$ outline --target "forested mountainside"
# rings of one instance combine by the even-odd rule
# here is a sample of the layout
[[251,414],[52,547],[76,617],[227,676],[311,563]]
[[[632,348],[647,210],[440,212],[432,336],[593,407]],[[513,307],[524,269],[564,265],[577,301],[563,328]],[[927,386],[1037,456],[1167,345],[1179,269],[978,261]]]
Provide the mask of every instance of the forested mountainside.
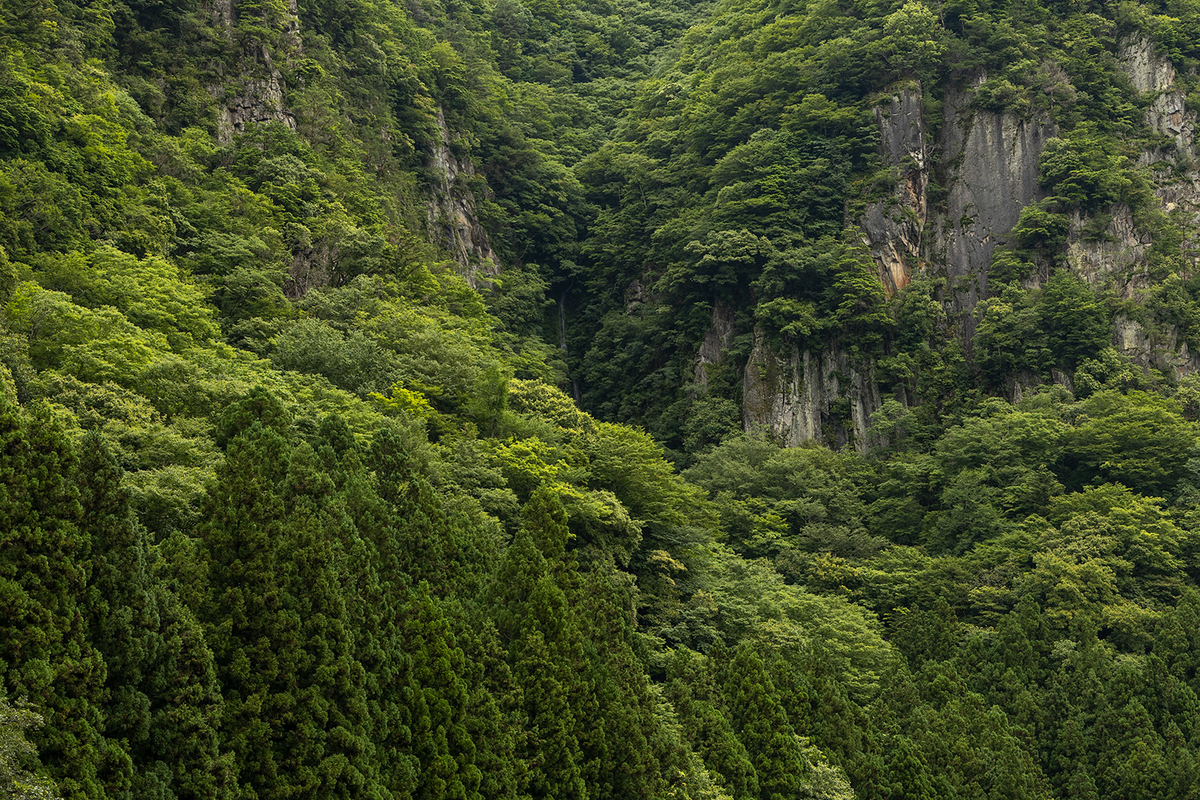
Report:
[[680,53],[646,82],[613,138],[576,169],[596,210],[567,297],[571,367],[586,409],[638,423],[683,454],[736,428],[762,426],[790,445],[813,439],[866,451],[889,442],[871,427],[872,414],[915,415],[914,424],[944,427],[947,412],[972,405],[978,393],[1016,400],[1038,385],[1059,384],[1081,398],[1102,388],[1173,385],[1196,374],[1195,247],[1200,175],[1195,168],[1196,10],[1186,3],[1118,3],[1043,7],[1030,3],[787,4],[755,2],[723,5],[683,37]]
[[0,788],[14,798],[573,798],[1200,798],[1200,338],[1196,252],[1200,175],[1196,162],[1200,3],[760,2],[329,0],[4,0],[0,27]]

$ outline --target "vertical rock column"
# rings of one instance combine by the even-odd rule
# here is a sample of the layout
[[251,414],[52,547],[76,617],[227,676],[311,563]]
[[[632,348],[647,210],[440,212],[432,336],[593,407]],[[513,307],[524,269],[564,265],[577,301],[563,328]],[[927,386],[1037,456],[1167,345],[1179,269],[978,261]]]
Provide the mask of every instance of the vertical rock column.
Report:
[[[871,414],[882,405],[881,396],[871,362],[855,362],[835,343],[819,354],[793,347],[784,355],[774,354],[759,330],[745,370],[743,388],[743,423],[747,433],[765,429],[784,446],[795,447],[806,441],[828,439],[837,446],[852,445],[861,453],[869,447],[868,428]],[[838,413],[833,413],[839,400],[844,401],[844,408]]]
[[927,219],[928,162],[929,156],[920,85],[913,85],[896,92],[888,105],[876,107],[875,114],[880,133],[880,149],[884,164],[896,172],[896,182],[891,196],[868,207],[860,223],[864,241],[875,259],[881,280],[889,297],[906,286],[920,258],[921,245]]
[[428,228],[431,241],[443,248],[458,262],[465,277],[475,288],[500,273],[500,261],[491,246],[486,232],[478,219],[475,198],[467,180],[476,173],[470,159],[459,160],[454,154],[452,147],[452,136],[446,121],[443,109],[439,106],[436,116],[436,138],[429,151],[427,161],[432,179],[432,195],[428,207]]
[[[1161,146],[1144,150],[1139,159],[1145,165],[1166,161],[1174,163],[1178,169],[1155,170],[1155,195],[1163,211],[1177,219],[1187,238],[1185,250],[1200,250],[1200,174],[1195,167],[1197,116],[1186,108],[1186,93],[1176,83],[1176,71],[1170,60],[1156,52],[1149,38],[1138,35],[1121,42],[1117,61],[1135,90],[1149,101],[1144,114],[1145,125],[1165,138]],[[1115,276],[1123,297],[1136,298],[1151,282],[1141,266],[1153,242],[1148,232],[1137,229],[1130,209],[1121,205],[1112,210],[1113,217],[1102,242],[1072,242],[1069,255],[1072,269],[1095,284]],[[1181,377],[1200,373],[1200,353],[1193,353],[1175,326],[1144,324],[1122,315],[1115,320],[1114,345],[1137,365],[1156,368]],[[1200,267],[1200,259],[1192,258],[1192,269]]]
[[220,143],[227,144],[250,124],[275,121],[295,130],[295,118],[288,112],[285,101],[286,85],[281,65],[286,66],[302,54],[298,8],[296,0],[286,0],[274,6],[263,4],[255,8],[252,27],[238,25],[242,18],[237,0],[214,0],[210,10],[214,23],[224,30],[228,43],[239,54],[232,74],[226,75],[222,66],[218,68],[225,81],[208,89],[218,103],[217,139]]
[[945,162],[955,165],[945,179],[949,188],[946,210],[930,221],[933,232],[928,247],[929,260],[939,265],[950,282],[951,312],[957,314],[964,342],[969,346],[974,330],[973,308],[988,292],[988,271],[994,250],[1018,222],[1023,207],[1045,196],[1040,186],[1038,162],[1047,141],[1058,133],[1054,124],[1043,118],[1024,119],[1012,113],[970,109],[973,92],[962,94],[950,92],[945,102],[945,123],[941,144]]

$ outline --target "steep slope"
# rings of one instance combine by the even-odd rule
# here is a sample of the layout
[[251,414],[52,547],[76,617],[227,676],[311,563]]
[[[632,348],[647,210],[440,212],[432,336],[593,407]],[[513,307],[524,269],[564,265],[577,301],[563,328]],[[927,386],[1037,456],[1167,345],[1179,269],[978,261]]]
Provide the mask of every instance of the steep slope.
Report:
[[[584,249],[591,274],[604,277],[576,296],[574,318],[579,343],[571,367],[587,407],[643,424],[680,450],[701,435],[679,419],[711,418],[717,427],[765,428],[788,443],[813,439],[868,448],[870,416],[886,401],[944,404],[977,388],[1016,397],[1031,386],[1055,381],[1069,386],[1077,368],[1108,351],[1147,370],[1148,380],[1171,384],[1193,373],[1188,317],[1195,300],[1188,285],[1195,223],[1194,114],[1185,108],[1196,54],[1186,42],[1196,11],[1173,7],[1160,17],[1144,5],[1045,11],[1022,4],[934,9],[916,3],[879,5],[761,3],[720,6],[710,22],[691,30],[675,66],[644,87],[640,103],[626,116],[622,136],[581,165],[580,175],[600,210]],[[1047,317],[1017,335],[1009,308],[1036,303],[1044,283],[1057,271],[1072,275],[1105,307],[1105,333],[1068,343]],[[614,370],[600,353],[615,347],[630,358]],[[1043,353],[1019,352],[1029,337],[1040,338]]]
[[[25,3],[0,6],[0,734],[0,783],[32,773],[67,798],[959,798],[1194,797],[1200,744],[1197,656],[1200,389],[1186,378],[1195,316],[1188,235],[1195,210],[1187,149],[1194,13],[1064,9],[841,5],[587,3]],[[620,420],[641,421],[674,450]]]

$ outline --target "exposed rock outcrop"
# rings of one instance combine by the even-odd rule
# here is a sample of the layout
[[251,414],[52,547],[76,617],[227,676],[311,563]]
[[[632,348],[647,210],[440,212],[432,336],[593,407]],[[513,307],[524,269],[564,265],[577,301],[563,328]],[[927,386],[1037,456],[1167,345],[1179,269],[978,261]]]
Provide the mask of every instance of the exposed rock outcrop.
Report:
[[1157,56],[1149,39],[1143,36],[1138,36],[1122,41],[1118,57],[1121,66],[1136,90],[1143,93],[1162,90],[1172,85],[1175,79],[1175,70],[1170,62]]
[[1112,209],[1111,219],[1101,235],[1085,238],[1082,234],[1084,219],[1077,213],[1073,216],[1067,258],[1072,271],[1095,286],[1102,286],[1112,279],[1117,279],[1126,297],[1131,297],[1133,284],[1129,270],[1142,262],[1153,243],[1149,235],[1136,227],[1131,210],[1121,203]]
[[1038,183],[1038,161],[1047,141],[1057,133],[1055,126],[1045,119],[1023,119],[1012,113],[970,109],[971,94],[950,93],[945,103],[946,121],[942,145],[946,161],[953,166],[947,178],[949,190],[945,215],[938,215],[931,259],[940,263],[956,292],[955,303],[964,323],[964,333],[969,337],[973,328],[972,309],[987,292],[989,263],[996,246],[1013,229],[1024,207],[1045,195]]
[[[247,125],[266,122],[277,122],[295,130],[296,123],[285,102],[286,87],[284,77],[277,60],[281,58],[289,62],[302,54],[298,6],[296,0],[288,0],[283,14],[278,20],[261,20],[264,29],[273,28],[274,36],[271,44],[256,40],[242,52],[239,67],[229,81],[208,89],[218,103],[217,140],[227,145],[234,136],[245,131]],[[233,41],[238,15],[237,0],[214,0],[209,11],[215,24],[224,30],[227,37]]]
[[475,173],[473,164],[468,160],[460,161],[453,153],[451,136],[443,111],[439,106],[436,117],[437,137],[428,154],[428,168],[432,178],[432,195],[428,208],[428,227],[431,240],[446,249],[460,265],[465,276],[474,287],[499,273],[500,263],[478,218],[475,198],[468,181]]
[[1192,352],[1185,341],[1181,341],[1176,329],[1170,328],[1160,331],[1147,330],[1141,323],[1120,315],[1116,320],[1114,342],[1115,346],[1136,364],[1144,368],[1153,368],[1181,378],[1200,374],[1200,353]]
[[[889,295],[903,289],[918,271],[927,269],[948,279],[945,303],[969,352],[974,332],[974,306],[987,295],[991,257],[1019,220],[1024,207],[1047,196],[1039,182],[1038,161],[1048,141],[1059,133],[1049,118],[972,108],[972,98],[987,76],[979,76],[973,88],[948,91],[944,98],[944,123],[936,143],[930,137],[919,85],[911,84],[894,92],[876,111],[882,161],[895,172],[895,182],[887,197],[868,206],[858,225]],[[853,363],[835,344],[820,354],[794,347],[775,351],[759,331],[744,374],[743,419],[746,429],[766,428],[784,444],[795,445],[809,439],[835,440],[865,449],[869,416],[882,405],[871,363]],[[1186,232],[1185,252],[1200,252],[1200,170],[1196,170],[1198,117],[1188,110],[1173,67],[1143,36],[1124,41],[1117,55],[1134,88],[1146,97],[1145,124],[1163,136],[1161,145],[1142,154],[1141,163],[1171,162],[1154,170],[1158,203]],[[1139,299],[1152,282],[1145,266],[1154,243],[1150,233],[1139,227],[1132,209],[1118,204],[1097,215],[1073,214],[1068,235],[1067,263],[1072,271],[1096,287],[1114,286],[1124,299]],[[1193,353],[1174,328],[1118,317],[1112,343],[1138,365],[1179,377],[1200,374],[1200,353]],[[721,330],[714,310],[714,321],[697,362],[696,383],[703,382],[703,369],[720,350]],[[1016,399],[1041,379],[1023,374],[1011,379],[1007,394]],[[944,205],[938,209],[929,202],[931,180],[945,188]],[[1071,389],[1071,376],[1056,372],[1053,382]],[[1193,269],[1200,269],[1200,258],[1193,257]]]
[[697,357],[694,379],[695,386],[702,391],[707,390],[709,379],[709,368],[718,364],[732,345],[735,333],[734,318],[734,309],[727,303],[718,299],[714,305],[711,324],[701,344]]
[[1156,54],[1150,41],[1142,36],[1122,42],[1119,62],[1135,88],[1140,92],[1154,95],[1145,113],[1145,124],[1173,141],[1175,148],[1148,150],[1141,155],[1141,162],[1148,164],[1168,160],[1185,169],[1157,170],[1156,195],[1166,213],[1181,215],[1184,231],[1190,234],[1190,244],[1193,250],[1200,244],[1200,175],[1195,168],[1197,120],[1196,114],[1185,109],[1186,93],[1175,83],[1176,73],[1169,59]]
[[827,424],[835,444],[842,445],[851,444],[861,453],[869,446],[868,431],[870,417],[882,404],[872,364],[852,363],[848,355],[836,346],[815,355],[809,350],[801,351],[793,345],[783,358],[773,352],[761,331],[756,330],[754,345],[745,370],[743,386],[743,424],[747,432],[765,428],[785,446],[796,446],[811,439],[824,439]]
[[894,94],[888,104],[875,109],[876,122],[879,128],[881,155],[885,164],[896,171],[896,182],[891,196],[868,206],[860,224],[864,240],[878,265],[880,277],[889,296],[908,285],[913,271],[919,262],[922,239],[927,219],[927,198],[929,153],[920,85],[911,85]]
[[[1147,150],[1140,159],[1144,165],[1168,160],[1173,168],[1155,170],[1155,195],[1163,211],[1175,217],[1186,237],[1186,248],[1194,252],[1200,247],[1200,176],[1195,168],[1197,117],[1185,108],[1186,94],[1176,83],[1176,71],[1170,60],[1156,52],[1149,39],[1141,35],[1121,42],[1118,61],[1136,91],[1151,96],[1144,119],[1147,126],[1172,141],[1168,146]],[[1117,207],[1102,244],[1072,244],[1070,253],[1072,269],[1089,278],[1095,274],[1114,277],[1125,298],[1134,298],[1149,282],[1145,271],[1137,268],[1153,245],[1149,233],[1136,229],[1128,209]],[[1113,344],[1136,364],[1180,377],[1200,373],[1200,354],[1193,353],[1174,327],[1147,326],[1125,317],[1117,317]],[[1200,261],[1193,256],[1193,268],[1200,267]]]
[[[1197,126],[1196,115],[1186,110],[1186,93],[1175,84],[1176,72],[1170,60],[1157,54],[1150,40],[1141,35],[1122,42],[1119,54],[1119,62],[1134,88],[1142,94],[1154,94],[1145,114],[1146,125],[1174,141],[1177,155],[1189,159],[1196,155],[1195,136]],[[1143,160],[1148,162],[1163,158],[1162,153],[1147,153]]]
[[869,206],[860,224],[865,242],[875,258],[885,288],[890,295],[907,285],[916,267],[932,262],[951,279],[957,310],[967,315],[987,289],[987,270],[994,249],[1018,221],[1022,208],[1044,195],[1038,183],[1038,159],[1047,141],[1057,133],[1053,124],[1043,118],[1024,119],[1012,113],[971,109],[972,92],[949,92],[945,102],[945,123],[938,145],[949,168],[940,177],[949,190],[944,211],[932,211],[928,202],[932,143],[929,138],[919,84],[910,85],[895,93],[888,104],[875,109],[883,161],[897,172],[897,180],[891,196]]
[[[869,205],[859,225],[889,296],[906,287],[917,270],[936,269],[951,280],[946,298],[968,345],[974,328],[973,308],[987,292],[988,269],[994,249],[1018,222],[1022,208],[1045,195],[1038,184],[1038,158],[1056,129],[1048,120],[970,108],[972,92],[951,92],[945,102],[946,123],[937,144],[948,167],[939,177],[948,188],[945,210],[935,211],[928,204],[933,142],[927,129],[920,86],[912,83],[894,93],[889,102],[876,109],[882,159],[895,171],[896,181],[888,198]],[[819,354],[808,351],[773,352],[759,333],[745,371],[743,390],[743,421],[747,430],[764,427],[782,442],[792,446],[809,439],[831,439],[866,450],[870,416],[883,405],[871,362],[855,362],[835,344]]]

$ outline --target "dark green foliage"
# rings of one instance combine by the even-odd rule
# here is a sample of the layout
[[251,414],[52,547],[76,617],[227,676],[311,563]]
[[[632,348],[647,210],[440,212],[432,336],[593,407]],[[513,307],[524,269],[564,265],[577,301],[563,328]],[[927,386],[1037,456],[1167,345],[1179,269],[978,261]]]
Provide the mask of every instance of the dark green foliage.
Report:
[[670,680],[668,687],[672,702],[680,716],[685,733],[692,746],[703,759],[716,779],[732,797],[740,800],[759,797],[758,777],[745,745],[739,738],[731,720],[723,694],[715,682],[710,661],[688,650],[677,650],[672,656],[668,673]]
[[1111,323],[1110,314],[1093,289],[1068,271],[1056,271],[1039,291],[1021,290],[1016,283],[1008,284],[999,296],[981,305],[976,312],[979,322],[976,337],[976,359],[985,378],[994,386],[1023,372],[1046,376],[1051,369],[1073,371],[1087,360],[1097,358],[1111,339]]
[[121,484],[121,472],[102,437],[90,432],[83,440],[80,467],[80,499],[83,510],[82,527],[90,535],[92,556],[88,598],[90,636],[107,664],[107,700],[104,707],[106,736],[124,741],[129,750],[133,775],[123,778],[118,795],[137,797],[169,792],[178,797],[221,797],[230,783],[227,760],[218,754],[217,719],[221,702],[213,662],[197,621],[162,580],[156,553],[146,532],[133,517],[127,492]]
[[[1195,797],[1200,773],[1198,397],[1185,373],[1199,328],[1185,213],[1160,204],[1191,163],[1143,122],[1151,96],[1134,94],[1118,57],[1143,34],[1174,61],[1176,88],[1194,94],[1200,14],[1191,1],[1155,4],[664,2],[313,2],[219,4],[61,1],[0,6],[0,696],[0,791],[82,798],[870,798]],[[1041,185],[981,274],[940,262],[939,241],[975,222],[943,219],[960,165],[943,149],[972,123],[1050,140],[1018,166]],[[805,433],[861,452],[782,446],[746,428],[752,370],[774,371],[794,383],[756,401],[806,408]],[[860,223],[871,208],[904,237],[904,275],[885,281]],[[902,106],[910,124],[899,147],[878,133]],[[485,233],[501,273],[479,262]],[[1094,252],[1113,271],[1077,269]]]
[[420,688],[407,698],[412,713],[410,754],[420,762],[415,798],[476,798],[484,775],[476,765],[476,746],[468,729],[471,694],[465,679],[466,665],[463,651],[456,647],[448,626],[429,595],[427,585],[422,584],[405,607],[401,609],[401,647],[412,656],[409,665],[412,682]]
[[1087,358],[1095,357],[1111,338],[1109,314],[1090,287],[1067,271],[1054,273],[1043,288],[1037,309],[1042,328],[1047,332],[1048,345],[1059,367],[1072,370]]
[[265,796],[300,792],[314,796],[371,796],[378,791],[365,758],[367,740],[362,666],[354,656],[346,602],[341,589],[344,560],[342,544],[329,536],[318,503],[334,489],[328,477],[313,469],[313,451],[306,445],[292,445],[283,435],[256,422],[232,440],[202,535],[210,563],[210,594],[202,616],[225,695],[222,725],[225,744],[233,754],[239,781]]
[[1102,136],[1093,125],[1083,124],[1074,128],[1067,137],[1051,139],[1038,161],[1042,184],[1053,191],[1056,201],[1068,207],[1082,207],[1095,211],[1119,202],[1135,208],[1146,201],[1147,188],[1145,178],[1134,170],[1127,155],[1114,151],[1114,140]]
[[802,788],[812,780],[811,766],[805,762],[799,741],[761,659],[748,642],[743,642],[724,669],[722,690],[735,728],[750,757],[759,785],[758,797],[764,800],[778,800],[799,795]]
[[1169,493],[1183,474],[1183,470],[1195,447],[1195,435],[1191,423],[1185,421],[1169,401],[1141,392],[1124,395],[1113,392],[1101,392],[1083,402],[1081,410],[1087,416],[1077,424],[1068,463],[1074,468],[1070,475],[1075,483],[1116,481],[1153,496]]
[[[562,590],[553,580],[545,559],[527,529],[538,528],[536,517],[532,524],[523,528],[504,555],[491,595],[501,640],[507,646],[513,677],[523,688],[524,724],[529,736],[519,752],[529,766],[529,792],[536,797],[588,797],[584,778],[585,758],[579,735],[584,731],[579,703],[590,691],[578,670],[582,665],[578,631]],[[553,527],[548,531],[537,530],[553,549]]]
[[5,669],[5,688],[8,696],[31,699],[48,724],[33,737],[40,756],[53,766],[52,775],[64,797],[106,797],[129,779],[128,755],[116,741],[105,740],[102,710],[106,669],[102,655],[89,640],[86,617],[91,543],[80,527],[82,511],[75,479],[78,462],[76,452],[44,406],[29,415],[5,401],[0,409],[0,434],[3,438],[0,480],[4,488],[0,507],[4,544],[0,558],[0,591],[6,611],[0,619],[0,659]]

